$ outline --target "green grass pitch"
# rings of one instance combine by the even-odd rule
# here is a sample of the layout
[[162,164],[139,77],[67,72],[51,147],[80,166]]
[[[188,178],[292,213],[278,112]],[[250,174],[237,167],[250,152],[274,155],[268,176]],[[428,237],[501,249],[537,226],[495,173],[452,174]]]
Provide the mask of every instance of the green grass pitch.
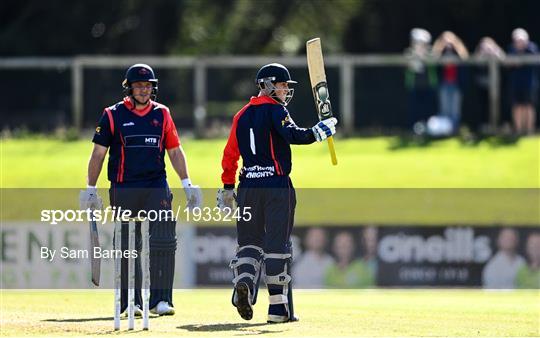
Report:
[[[266,324],[267,297],[262,289],[252,321],[245,321],[240,318],[230,303],[230,290],[213,289],[209,290],[185,290],[175,292],[176,315],[168,317],[150,317],[150,332],[141,331],[141,320],[136,320],[136,331],[116,333],[112,330],[113,290],[88,291],[5,291],[2,295],[1,315],[2,336],[67,336],[100,335],[224,337],[252,336],[287,337],[311,336],[316,337],[372,336],[474,336],[489,337],[534,336],[540,335],[539,323],[540,299],[537,291],[523,291],[501,292],[469,290],[298,290],[295,294],[295,309],[301,321],[287,324]],[[126,328],[127,320],[122,320],[122,331]]]
[[[540,188],[539,160],[540,156],[540,137],[523,138],[515,144],[505,145],[484,141],[474,146],[465,146],[455,139],[437,141],[425,146],[400,146],[399,140],[389,137],[363,139],[336,139],[336,150],[339,163],[335,167],[331,165],[327,144],[293,146],[293,170],[291,176],[296,188],[312,188],[316,187],[331,188]],[[3,187],[45,187],[68,188],[84,187],[86,183],[86,169],[92,146],[90,139],[73,142],[66,142],[42,138],[30,139],[3,139],[1,147],[1,181]],[[203,140],[183,139],[183,145],[187,154],[192,181],[204,188],[220,187],[221,157],[226,140]],[[172,187],[179,187],[180,183],[168,165],[169,180]],[[103,170],[99,182],[99,187],[107,187],[106,174]]]

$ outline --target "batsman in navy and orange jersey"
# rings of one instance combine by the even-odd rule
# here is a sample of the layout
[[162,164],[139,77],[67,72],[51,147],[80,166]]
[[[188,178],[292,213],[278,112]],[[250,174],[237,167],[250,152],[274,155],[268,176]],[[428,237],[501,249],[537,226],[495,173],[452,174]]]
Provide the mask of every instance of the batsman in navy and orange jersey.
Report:
[[[292,167],[290,144],[310,144],[316,141],[322,141],[336,132],[335,126],[337,122],[336,118],[326,119],[309,129],[297,127],[285,107],[293,97],[294,89],[288,87],[297,82],[291,79],[289,71],[283,65],[274,63],[263,66],[258,72],[256,80],[260,95],[252,98],[234,117],[228,141],[223,154],[222,165],[223,169],[222,180],[224,187],[218,191],[217,202],[220,209],[233,208],[233,202],[236,197],[239,214],[249,214],[249,217],[240,217],[237,222],[238,245],[236,258],[232,260],[230,265],[234,272],[232,302],[243,319],[250,320],[253,315],[252,307],[256,302],[261,270],[264,266],[269,295],[268,323],[279,323],[298,320],[294,315],[293,306],[290,268],[292,257],[292,251],[290,238],[293,225],[296,202],[295,190],[289,177]],[[239,173],[238,193],[235,197],[236,173],[240,156],[244,164]]]
[[[169,108],[155,101],[158,89],[158,81],[151,67],[144,64],[135,64],[128,69],[123,84],[125,95],[124,99],[104,110],[93,138],[94,147],[88,166],[88,188],[81,192],[81,208],[100,209],[102,204],[97,192],[96,185],[107,151],[109,151],[108,170],[108,178],[111,183],[109,191],[111,205],[124,210],[131,210],[133,217],[140,211],[161,210],[171,210],[172,195],[166,180],[165,161],[165,152],[169,157],[172,165],[183,184],[188,203],[187,208],[199,207],[202,201],[199,187],[191,185],[186,160]],[[172,291],[174,277],[175,255],[177,244],[175,227],[177,222],[171,217],[150,222],[150,271],[151,287],[150,306],[151,312],[161,315],[169,315],[174,314]],[[141,313],[141,263],[138,257],[136,263],[136,315]],[[122,259],[122,288],[121,299],[123,312],[127,305],[127,259]],[[122,250],[127,250],[128,234],[128,224],[122,224]],[[136,250],[141,251],[141,225],[139,221],[136,226]]]

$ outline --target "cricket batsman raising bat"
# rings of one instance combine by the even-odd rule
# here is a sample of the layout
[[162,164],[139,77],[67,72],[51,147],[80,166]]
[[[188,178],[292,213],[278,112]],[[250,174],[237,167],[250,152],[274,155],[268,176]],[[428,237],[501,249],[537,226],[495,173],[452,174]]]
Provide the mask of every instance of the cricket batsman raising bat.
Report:
[[[320,38],[314,38],[306,42],[306,48],[308,67],[310,76],[310,80],[319,118],[321,121],[332,118],[333,116],[326,79]],[[333,137],[331,136],[327,138],[332,164],[337,166],[337,159],[334,147]]]
[[[273,63],[264,66],[258,71],[255,82],[259,92],[257,97],[252,97],[246,105],[234,116],[228,141],[223,154],[222,165],[223,169],[222,180],[224,187],[218,191],[217,204],[221,209],[232,208],[237,195],[238,213],[245,216],[237,218],[237,236],[238,246],[236,256],[231,262],[230,266],[234,272],[232,302],[243,319],[249,320],[254,316],[252,307],[256,302],[260,276],[265,276],[269,296],[268,323],[280,323],[298,320],[294,314],[290,271],[292,256],[291,233],[293,225],[296,202],[295,191],[289,176],[292,166],[290,144],[310,144],[316,141],[320,142],[335,134],[337,119],[332,117],[322,120],[311,128],[300,128],[293,121],[286,107],[292,98],[295,89],[291,88],[297,82],[292,80],[288,69],[281,64]],[[238,195],[234,193],[239,156],[242,157],[243,166],[239,174]]]

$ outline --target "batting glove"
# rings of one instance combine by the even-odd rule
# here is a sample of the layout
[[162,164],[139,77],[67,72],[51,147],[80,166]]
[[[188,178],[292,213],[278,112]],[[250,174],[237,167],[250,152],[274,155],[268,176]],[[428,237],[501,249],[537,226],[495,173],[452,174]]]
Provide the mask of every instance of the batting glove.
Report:
[[186,208],[191,210],[195,208],[201,208],[203,200],[202,193],[202,192],[199,186],[195,185],[191,185],[190,187],[184,189],[186,196],[187,203],[186,204]]
[[335,127],[337,123],[338,122],[336,118],[328,118],[330,119],[323,120],[318,123],[313,127],[312,126],[312,131],[315,137],[318,142],[321,142],[328,138],[336,133],[336,129]]
[[88,186],[86,190],[81,190],[79,197],[80,206],[81,210],[85,210],[89,209],[94,210],[101,210],[103,207],[103,203],[101,198],[98,194],[96,187],[92,187]]
[[217,206],[220,210],[224,211],[226,208],[233,209],[234,205],[234,203],[236,200],[236,195],[234,189],[219,189],[217,193]]

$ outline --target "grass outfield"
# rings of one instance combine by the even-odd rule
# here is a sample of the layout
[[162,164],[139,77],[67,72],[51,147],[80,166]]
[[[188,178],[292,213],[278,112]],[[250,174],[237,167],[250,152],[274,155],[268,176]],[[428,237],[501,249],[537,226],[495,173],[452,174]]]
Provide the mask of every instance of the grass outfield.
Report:
[[[330,337],[357,336],[481,336],[485,337],[504,336],[540,336],[539,310],[540,299],[537,291],[516,291],[500,292],[476,290],[348,290],[306,291],[300,290],[295,293],[295,307],[301,321],[294,323],[271,325],[266,324],[267,297],[261,296],[256,306],[253,320],[248,322],[241,319],[230,304],[230,290],[214,290],[177,291],[175,295],[177,314],[171,317],[150,318],[150,332],[140,331],[141,320],[136,320],[136,332],[121,334],[132,336],[188,336],[205,337],[250,336],[290,337],[305,336]],[[115,334],[112,330],[113,291],[25,291],[2,291],[1,316],[1,336],[41,335],[46,336],[69,336]],[[126,320],[122,320],[122,330],[126,328]]]
[[[540,155],[540,137],[524,138],[512,145],[504,145],[485,140],[474,146],[467,146],[454,139],[433,142],[425,146],[409,146],[392,137],[373,138],[336,140],[336,147],[339,163],[337,167],[331,165],[326,144],[293,147],[293,170],[292,177],[296,187],[306,188],[321,187],[341,188],[345,187],[370,188],[535,188],[540,187],[539,159]],[[29,139],[1,139],[1,187],[73,187],[85,186],[86,168],[92,145],[90,140],[67,142],[43,138]],[[220,187],[221,154],[226,140],[196,140],[184,139],[183,144],[188,156],[191,176],[193,181],[203,187],[211,188]],[[180,183],[171,173],[168,165],[171,187],[180,187]],[[108,185],[103,171],[99,183],[100,188]]]

